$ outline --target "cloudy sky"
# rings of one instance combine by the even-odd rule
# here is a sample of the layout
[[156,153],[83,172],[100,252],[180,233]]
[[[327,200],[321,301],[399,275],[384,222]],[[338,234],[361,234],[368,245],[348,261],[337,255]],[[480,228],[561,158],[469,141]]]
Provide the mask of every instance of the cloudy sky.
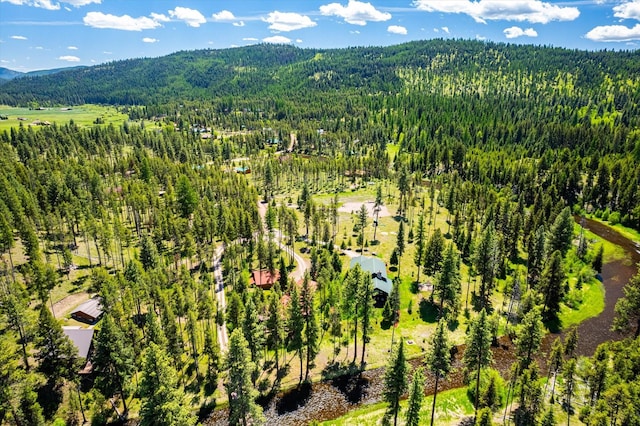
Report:
[[259,43],[288,43],[296,46],[322,48],[370,45],[390,45],[408,41],[436,38],[475,39],[514,43],[524,43],[593,50],[608,49],[637,49],[640,44],[640,0],[574,0],[556,1],[534,0],[343,0],[334,1],[298,0],[275,1],[262,0],[0,0],[0,66],[21,71],[96,64],[127,58],[162,56],[176,51],[209,48],[227,48]]

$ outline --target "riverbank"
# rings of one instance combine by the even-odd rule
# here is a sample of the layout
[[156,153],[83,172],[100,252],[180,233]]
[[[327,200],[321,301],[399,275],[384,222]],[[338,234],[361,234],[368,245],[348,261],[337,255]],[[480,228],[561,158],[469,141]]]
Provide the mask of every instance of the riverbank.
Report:
[[[342,377],[289,390],[280,393],[269,401],[265,401],[265,415],[268,423],[286,426],[300,426],[308,424],[312,421],[324,421],[338,418],[357,408],[382,401],[384,367],[364,371],[360,377]],[[583,226],[594,234],[622,248],[626,253],[623,259],[614,260],[603,265],[601,277],[605,290],[604,308],[601,313],[580,323],[578,327],[578,345],[576,351],[579,356],[591,356],[598,345],[608,340],[619,340],[626,336],[611,332],[611,326],[615,314],[614,310],[616,301],[623,295],[622,288],[637,271],[636,265],[640,260],[640,254],[636,249],[636,243],[628,239],[610,227],[586,218]],[[513,344],[506,335],[499,339],[497,347],[492,347],[494,366],[505,377],[509,375],[511,365],[515,360]],[[454,361],[454,371],[446,380],[439,381],[439,391],[463,387],[461,358],[464,351],[464,345],[456,346],[456,353]],[[544,337],[538,360],[543,364],[554,340],[564,335],[567,329],[557,333],[549,333]],[[227,410],[218,410],[204,423],[208,425],[227,425]],[[425,383],[425,393],[430,396],[434,391],[434,377],[427,373]],[[414,367],[423,363],[423,358],[419,357],[409,361]]]

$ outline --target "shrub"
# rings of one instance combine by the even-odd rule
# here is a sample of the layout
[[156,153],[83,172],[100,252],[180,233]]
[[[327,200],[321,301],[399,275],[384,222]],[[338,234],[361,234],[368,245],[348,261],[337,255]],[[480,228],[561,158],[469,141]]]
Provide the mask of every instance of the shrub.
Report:
[[[487,408],[494,410],[499,408],[503,405],[505,396],[505,383],[499,372],[494,369],[486,369],[481,372],[480,379],[480,394],[478,402],[478,408]],[[475,392],[476,384],[474,379],[469,384],[467,390],[467,394],[471,402],[475,404]]]
[[621,216],[619,212],[614,212],[609,215],[609,221],[611,225],[616,225],[620,223],[621,221]]

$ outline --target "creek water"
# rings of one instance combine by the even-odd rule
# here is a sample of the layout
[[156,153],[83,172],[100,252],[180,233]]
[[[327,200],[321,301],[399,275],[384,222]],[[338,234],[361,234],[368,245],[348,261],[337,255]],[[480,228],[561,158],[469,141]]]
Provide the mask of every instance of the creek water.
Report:
[[[605,288],[605,304],[603,312],[599,315],[583,321],[578,327],[578,343],[576,351],[578,355],[588,356],[592,355],[599,344],[611,340],[619,340],[625,336],[610,330],[615,314],[614,310],[616,301],[624,295],[623,288],[630,279],[637,273],[640,260],[640,248],[639,243],[628,239],[610,227],[596,221],[585,219],[584,228],[604,239],[623,248],[625,252],[625,259],[603,264],[601,278]],[[547,338],[553,336],[548,334]]]
[[[384,367],[365,371],[361,377],[343,378],[327,382],[315,383],[302,391],[296,389],[282,392],[265,405],[265,414],[268,424],[299,426],[309,424],[312,420],[321,421],[335,419],[364,404],[382,401]],[[640,261],[640,244],[630,240],[611,228],[593,220],[576,218],[587,229],[599,237],[623,248],[625,252],[624,259],[604,264],[600,276],[605,288],[605,306],[603,312],[597,316],[583,321],[578,327],[578,342],[576,353],[582,356],[591,356],[598,345],[606,341],[619,340],[626,336],[611,331],[611,326],[615,315],[614,310],[616,301],[623,296],[623,287],[638,270],[637,265]],[[500,371],[503,376],[508,376],[515,357],[512,341],[504,335],[493,349],[493,367]],[[463,386],[462,362],[461,358],[464,351],[464,344],[455,348],[454,370],[446,380],[439,380],[438,392]],[[538,360],[543,366],[553,341],[567,331],[545,334]],[[216,410],[204,423],[208,425],[227,425],[227,410]],[[433,394],[435,381],[433,375],[426,373],[425,384],[425,394]],[[423,364],[422,357],[410,361],[414,367]]]

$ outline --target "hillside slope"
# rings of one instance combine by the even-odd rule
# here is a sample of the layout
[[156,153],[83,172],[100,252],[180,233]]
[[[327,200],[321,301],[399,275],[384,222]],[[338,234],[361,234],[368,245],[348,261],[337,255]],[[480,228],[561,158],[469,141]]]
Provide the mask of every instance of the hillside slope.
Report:
[[20,78],[4,84],[0,93],[0,103],[15,105],[33,101],[56,104],[102,103],[126,105],[160,103],[172,100],[209,99],[213,97],[234,96],[256,97],[275,95],[288,97],[312,93],[354,89],[367,93],[400,91],[403,84],[397,73],[403,69],[426,69],[436,75],[494,69],[511,75],[533,73],[552,79],[560,72],[573,74],[575,87],[597,87],[609,76],[640,74],[640,63],[632,52],[585,52],[554,48],[486,43],[474,41],[433,40],[386,47],[364,47],[324,50],[299,48],[281,45],[257,45],[232,49],[185,51],[158,58],[146,58],[125,60],[43,76]]

